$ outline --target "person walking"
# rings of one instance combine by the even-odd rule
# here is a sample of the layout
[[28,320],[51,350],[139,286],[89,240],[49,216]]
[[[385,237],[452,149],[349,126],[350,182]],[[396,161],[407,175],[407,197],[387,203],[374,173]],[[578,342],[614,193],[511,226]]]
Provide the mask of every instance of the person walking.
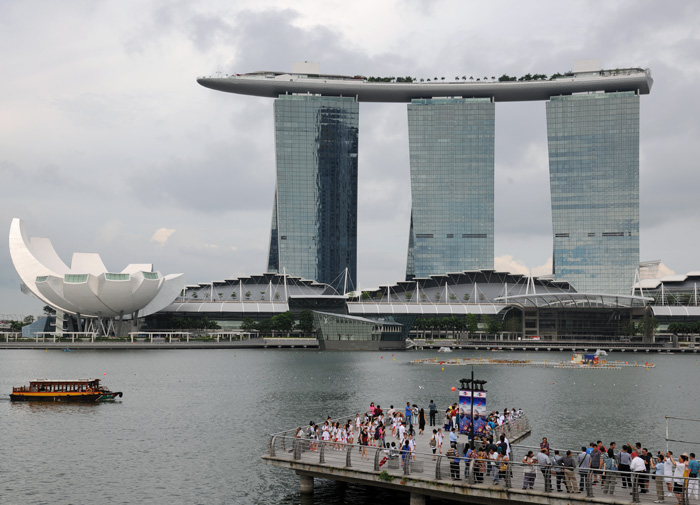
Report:
[[429,447],[431,448],[433,456],[433,461],[437,460],[436,459],[437,443],[437,430],[433,428],[433,432],[431,437],[429,441]]
[[425,413],[423,408],[421,408],[418,415],[419,433],[420,434],[422,435],[424,433],[426,421],[425,417]]

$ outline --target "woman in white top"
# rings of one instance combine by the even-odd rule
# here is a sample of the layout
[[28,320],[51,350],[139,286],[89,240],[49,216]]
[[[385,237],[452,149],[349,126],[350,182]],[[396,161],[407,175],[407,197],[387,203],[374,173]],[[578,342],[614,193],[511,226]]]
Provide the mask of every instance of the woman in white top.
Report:
[[666,452],[666,458],[664,466],[664,480],[666,484],[667,489],[666,496],[673,496],[672,488],[673,484],[672,474],[673,476],[673,469],[675,462],[671,451]]
[[685,455],[681,455],[675,465],[673,491],[677,498],[680,504],[682,500],[683,491],[685,480],[685,471],[687,467],[687,459]]

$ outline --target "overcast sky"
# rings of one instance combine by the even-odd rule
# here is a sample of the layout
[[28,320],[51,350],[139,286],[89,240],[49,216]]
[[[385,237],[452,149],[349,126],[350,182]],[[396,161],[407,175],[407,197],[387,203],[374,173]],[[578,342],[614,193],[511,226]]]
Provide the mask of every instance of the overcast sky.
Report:
[[[699,270],[700,176],[699,169],[700,2],[614,1],[354,1],[100,1],[0,1],[0,46],[3,76],[0,82],[0,220],[7,235],[12,217],[24,219],[30,235],[49,237],[67,264],[73,252],[99,252],[109,270],[120,271],[127,263],[150,262],[162,273],[185,272],[189,284],[259,273],[265,271],[275,176],[272,100],[217,92],[198,86],[196,76],[264,70],[289,70],[293,61],[316,61],[326,73],[421,77],[492,76],[566,72],[577,59],[598,58],[604,68],[651,67],[654,83],[651,94],[641,97],[640,154],[641,260],[661,259],[676,274]],[[544,102],[496,104],[495,242],[496,268],[517,272],[549,273],[552,241]],[[361,289],[404,279],[409,226],[410,198],[406,104],[360,104],[358,278]],[[19,283],[6,246],[0,249],[0,315],[39,313],[43,304],[19,292]]]

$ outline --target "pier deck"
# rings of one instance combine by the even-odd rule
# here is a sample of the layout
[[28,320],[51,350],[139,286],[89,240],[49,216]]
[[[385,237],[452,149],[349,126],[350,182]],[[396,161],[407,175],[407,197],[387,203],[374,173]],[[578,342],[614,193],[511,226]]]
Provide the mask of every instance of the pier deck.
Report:
[[[560,483],[564,491],[556,491],[556,477],[551,473],[547,483],[540,468],[535,466],[536,476],[532,489],[523,489],[525,471],[530,469],[521,462],[528,449],[514,445],[506,477],[494,484],[492,475],[485,475],[479,483],[474,460],[468,465],[460,460],[457,474],[453,473],[456,468],[445,455],[450,446],[446,438],[441,453],[434,456],[428,444],[433,428],[426,427],[425,434],[416,436],[415,459],[410,459],[408,464],[402,464],[402,457],[384,460],[386,454],[383,448],[368,446],[364,456],[361,446],[309,440],[294,437],[292,431],[271,435],[267,453],[261,457],[267,465],[295,471],[300,477],[301,493],[313,493],[314,477],[383,488],[411,493],[411,505],[425,505],[427,496],[467,503],[486,505],[503,505],[517,503],[552,505],[595,503],[610,505],[637,503],[652,504],[657,499],[654,476],[650,476],[649,492],[631,494],[631,489],[622,487],[623,472],[608,473],[616,482],[613,494],[604,494],[600,484],[584,486],[581,493],[567,493],[564,482]],[[525,419],[506,429],[506,434],[513,444],[524,439],[530,432],[529,422]],[[678,502],[675,497],[665,497],[665,502],[674,505]],[[578,492],[579,475],[575,472],[576,486]],[[468,442],[463,434],[459,438],[461,443]],[[396,440],[388,436],[387,442]]]

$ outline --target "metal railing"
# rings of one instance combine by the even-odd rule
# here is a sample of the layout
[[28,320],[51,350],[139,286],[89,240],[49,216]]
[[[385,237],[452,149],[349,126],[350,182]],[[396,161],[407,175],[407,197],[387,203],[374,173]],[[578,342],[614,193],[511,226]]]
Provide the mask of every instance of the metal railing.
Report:
[[509,440],[514,440],[519,438],[531,431],[528,418],[523,414],[518,418],[509,421],[500,426],[496,426],[493,434],[494,440],[498,440],[503,433]]
[[[698,477],[671,477],[646,473],[583,469],[523,463],[517,460],[506,462],[418,452],[392,451],[379,446],[366,446],[304,438],[296,438],[289,431],[271,435],[268,444],[268,457],[281,461],[298,462],[317,466],[320,474],[332,468],[350,469],[375,475],[386,472],[384,479],[402,478],[410,474],[413,479],[422,479],[460,486],[502,489],[527,493],[531,491],[548,493],[555,497],[566,497],[561,493],[582,494],[589,498],[613,498],[634,503],[662,503],[689,505],[690,499],[695,497],[698,487]],[[669,483],[672,491],[681,489],[680,493],[667,496]],[[524,447],[513,446],[520,452]]]

